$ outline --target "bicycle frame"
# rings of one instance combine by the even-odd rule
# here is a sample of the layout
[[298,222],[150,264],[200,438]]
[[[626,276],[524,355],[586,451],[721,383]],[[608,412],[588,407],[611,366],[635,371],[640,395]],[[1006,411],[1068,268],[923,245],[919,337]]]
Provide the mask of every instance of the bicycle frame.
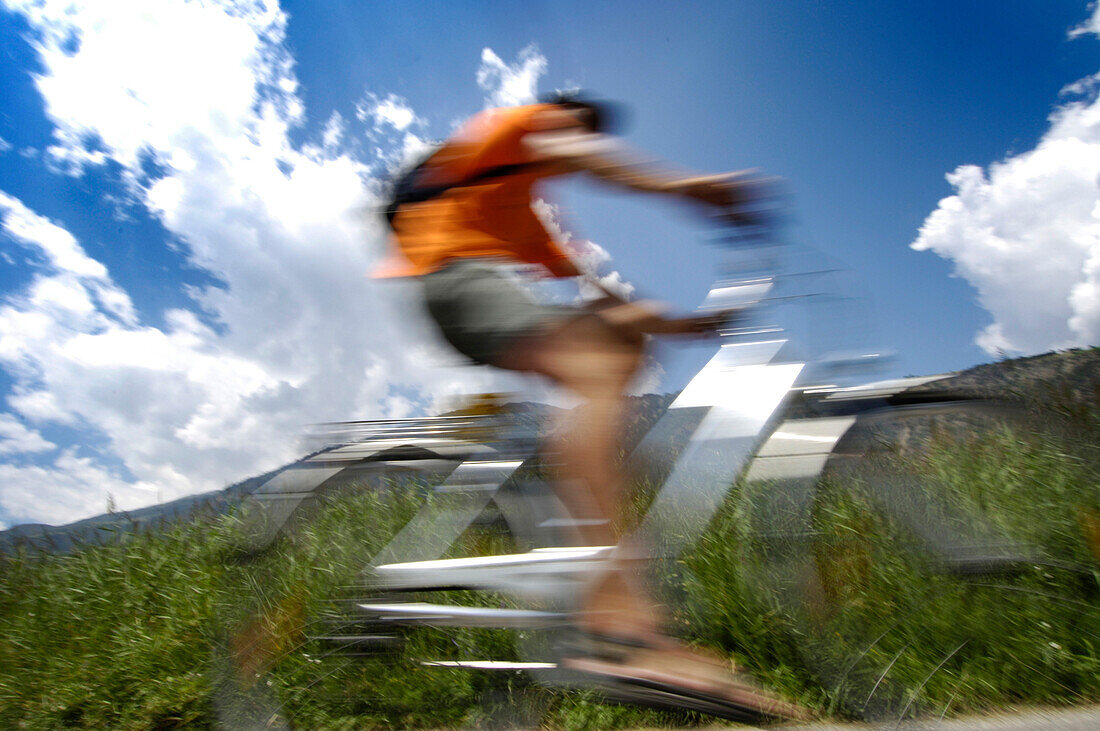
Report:
[[[852,480],[875,516],[905,532],[904,552],[917,548],[921,572],[957,577],[1006,575],[1037,561],[1034,547],[1008,542],[991,522],[975,522],[911,480],[911,473],[879,474],[873,457],[863,461],[862,442],[879,422],[920,422],[931,414],[977,416],[976,400],[914,388],[948,376],[904,378],[843,388],[820,377],[823,362],[799,358],[790,340],[776,327],[723,328],[714,355],[680,392],[623,463],[623,472],[646,481],[654,496],[625,548],[580,545],[578,528],[585,527],[544,484],[531,479],[537,440],[495,416],[453,416],[326,425],[330,442],[324,449],[268,480],[247,498],[246,518],[253,521],[253,548],[261,549],[293,525],[319,494],[340,489],[341,481],[366,477],[381,484],[388,478],[407,474],[431,476],[416,487],[433,492],[417,514],[374,557],[364,557],[355,596],[332,603],[340,609],[318,619],[330,631],[307,638],[326,647],[324,653],[357,656],[391,651],[402,628],[485,628],[515,631],[517,661],[476,657],[476,649],[461,659],[417,658],[423,666],[490,671],[526,671],[542,683],[564,688],[588,682],[618,701],[691,709],[744,721],[744,709],[679,694],[678,690],[615,686],[613,679],[585,678],[558,665],[576,642],[575,621],[584,590],[624,557],[659,562],[677,558],[700,538],[734,486],[740,486],[750,522],[743,575],[809,637],[844,599],[836,584],[850,579],[845,569],[863,570],[862,544],[854,546],[854,559],[832,572],[827,516],[837,476],[847,478],[846,467],[859,464],[872,470],[868,485]],[[856,714],[881,713],[894,699],[881,689],[893,663],[866,671],[870,651],[882,638],[876,633],[841,659],[804,649],[807,663],[842,703],[857,665],[861,671]],[[450,557],[463,534],[488,516],[500,516],[523,550],[507,555]],[[745,307],[757,312],[776,298],[770,275],[716,284],[702,306],[705,311]],[[411,593],[476,590],[509,597],[509,608],[430,603]],[[920,686],[906,696],[899,720],[908,714]],[[776,268],[770,259],[757,270]]]
[[[455,437],[464,432],[487,432],[485,419],[447,417],[430,419],[343,424],[342,443],[269,480],[250,496],[260,544],[271,540],[309,498],[350,470],[392,465],[393,449],[419,449],[440,468],[440,459],[451,458],[453,469],[434,490],[436,496],[375,556],[363,573],[363,582],[377,592],[429,591],[460,587],[505,593],[542,610],[498,610],[393,602],[360,604],[361,611],[388,625],[414,625],[534,628],[566,623],[584,585],[606,568],[614,546],[578,546],[570,531],[580,525],[548,490],[522,497],[516,474],[532,456],[532,443],[503,440],[484,445]],[[889,397],[932,378],[905,379],[849,389],[808,389],[798,383],[808,364],[788,356],[788,341],[767,330],[726,330],[715,355],[686,386],[624,464],[626,472],[637,475],[654,466],[665,476],[632,544],[647,547],[651,557],[673,558],[698,539],[738,478],[771,483],[775,513],[804,514],[815,482],[838,441],[856,421],[858,412],[880,408]],[[515,536],[534,549],[515,555],[442,559],[453,544],[489,506],[495,506]],[[771,280],[761,278],[715,286],[703,306],[712,309],[756,305],[771,291]],[[843,414],[784,420],[790,398],[811,394],[816,401],[844,403]]]

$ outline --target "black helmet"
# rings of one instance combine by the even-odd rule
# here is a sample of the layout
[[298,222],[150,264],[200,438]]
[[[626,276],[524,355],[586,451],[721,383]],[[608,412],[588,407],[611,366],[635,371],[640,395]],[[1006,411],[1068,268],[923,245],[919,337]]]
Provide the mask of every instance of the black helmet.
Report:
[[541,95],[538,102],[561,106],[567,109],[584,111],[583,117],[587,126],[594,132],[609,132],[618,130],[621,126],[623,114],[621,106],[616,104],[601,100],[597,101],[585,95],[579,91],[557,91]]

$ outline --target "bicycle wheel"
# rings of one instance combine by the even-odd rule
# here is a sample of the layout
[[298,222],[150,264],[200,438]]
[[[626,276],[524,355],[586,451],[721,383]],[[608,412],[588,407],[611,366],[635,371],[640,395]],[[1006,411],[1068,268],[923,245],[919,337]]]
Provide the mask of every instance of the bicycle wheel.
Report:
[[[258,534],[244,530],[242,557],[225,578],[241,587],[241,602],[224,610],[225,636],[216,680],[215,709],[224,728],[259,727],[451,727],[465,723],[529,727],[561,701],[561,694],[535,682],[554,667],[553,633],[569,623],[560,618],[560,604],[568,599],[570,576],[550,576],[547,558],[568,562],[562,545],[554,500],[538,478],[539,464],[515,458],[522,448],[502,439],[476,444],[459,437],[492,436],[486,428],[454,434],[433,431],[428,442],[415,434],[389,434],[311,457],[296,476],[284,474],[256,504],[260,519],[241,521],[259,528]],[[526,557],[538,565],[524,573],[492,561]],[[284,496],[302,496],[309,485],[310,501],[294,511],[284,507]],[[365,479],[382,462],[388,479]],[[408,479],[394,483],[398,466]],[[531,596],[531,585],[551,597]]]

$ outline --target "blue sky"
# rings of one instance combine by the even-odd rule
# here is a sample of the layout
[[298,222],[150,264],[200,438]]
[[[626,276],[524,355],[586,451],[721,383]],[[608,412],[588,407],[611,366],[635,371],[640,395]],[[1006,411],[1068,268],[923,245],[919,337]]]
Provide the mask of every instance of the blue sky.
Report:
[[[898,354],[882,376],[943,372],[996,358],[1100,342],[1100,107],[1096,102],[1100,13],[1081,0],[974,2],[608,2],[453,3],[93,1],[28,3],[4,0],[0,12],[0,437],[0,524],[69,521],[104,511],[108,493],[122,509],[217,488],[294,458],[303,424],[332,419],[397,416],[436,409],[454,395],[503,385],[487,370],[459,367],[415,312],[408,285],[374,282],[363,276],[382,254],[382,230],[355,213],[377,196],[379,178],[395,163],[486,105],[522,101],[534,92],[578,86],[627,105],[629,144],[685,167],[716,171],[755,167],[787,179],[793,212],[786,238],[818,253],[798,266],[844,269],[805,286],[844,294],[845,304],[813,309],[848,314],[809,325],[812,348],[887,347]],[[704,243],[705,226],[682,207],[577,181],[556,182],[547,193],[564,228],[611,253],[604,273],[617,272],[641,293],[687,309],[699,302],[712,278],[717,254]],[[663,348],[644,388],[674,390],[708,355],[706,347]]]

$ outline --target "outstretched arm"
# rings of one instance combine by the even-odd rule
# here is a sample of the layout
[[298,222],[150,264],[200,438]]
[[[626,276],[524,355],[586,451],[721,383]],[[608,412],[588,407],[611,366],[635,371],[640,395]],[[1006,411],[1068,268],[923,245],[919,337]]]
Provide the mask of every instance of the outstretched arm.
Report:
[[764,197],[767,183],[749,170],[718,175],[679,174],[644,159],[630,151],[615,138],[574,128],[532,133],[523,140],[535,162],[557,166],[562,172],[587,172],[607,182],[636,191],[660,193],[693,200],[729,210]]

